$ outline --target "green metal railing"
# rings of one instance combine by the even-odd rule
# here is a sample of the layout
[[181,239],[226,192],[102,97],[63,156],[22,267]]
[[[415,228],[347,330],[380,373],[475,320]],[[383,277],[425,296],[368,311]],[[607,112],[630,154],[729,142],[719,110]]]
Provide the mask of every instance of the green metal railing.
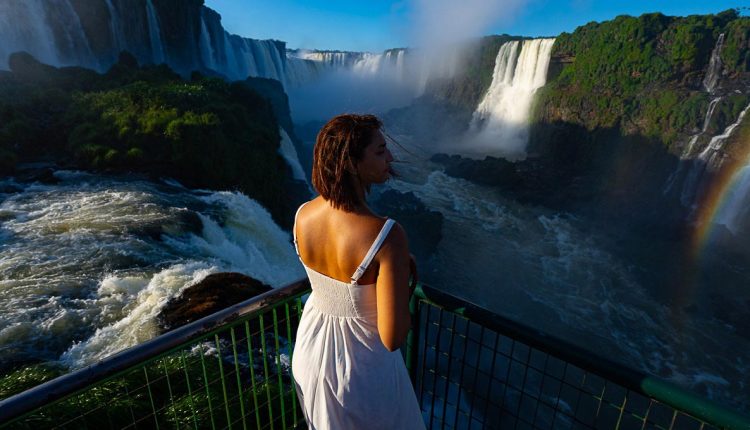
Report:
[[299,281],[283,288],[274,290],[172,331],[85,368],[63,376],[0,402],[0,429],[38,429],[49,428],[72,429],[163,429],[167,428],[222,429],[288,429],[304,423],[289,370],[293,348],[291,343],[302,311],[301,297],[310,291],[307,281]]
[[[405,348],[406,360],[428,428],[595,429],[750,429],[750,419],[657,379],[642,374],[426,286],[420,286],[410,302],[414,324]],[[165,334],[95,364],[0,401],[0,429],[83,428],[139,428],[284,429],[305,428],[289,369],[295,332],[302,309],[302,296],[309,292],[309,283],[302,281],[277,289]]]

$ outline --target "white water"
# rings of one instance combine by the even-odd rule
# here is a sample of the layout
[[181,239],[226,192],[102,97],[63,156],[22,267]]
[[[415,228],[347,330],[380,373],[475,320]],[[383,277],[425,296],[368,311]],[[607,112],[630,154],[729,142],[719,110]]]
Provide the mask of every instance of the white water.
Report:
[[710,141],[694,161],[694,164],[688,175],[683,187],[681,195],[681,202],[686,206],[690,206],[696,209],[696,202],[702,193],[701,187],[703,182],[703,177],[707,171],[717,171],[721,166],[725,155],[723,151],[723,147],[727,140],[742,121],[750,108],[748,104],[741,112],[735,122],[726,127],[722,133],[712,137]]
[[280,230],[263,207],[240,193],[191,191],[174,184],[156,184],[142,181],[112,179],[72,172],[57,172],[62,184],[52,185],[1,183],[19,188],[18,192],[0,196],[0,247],[0,356],[3,360],[28,359],[60,360],[66,365],[77,367],[148,339],[157,334],[155,318],[165,303],[188,286],[214,271],[238,271],[277,288],[303,276],[287,232]]
[[[688,169],[692,162],[691,158],[693,154],[695,146],[699,139],[704,136],[710,123],[711,118],[718,103],[723,97],[715,97],[709,104],[701,131],[691,137],[686,147],[682,152],[678,166],[678,167],[670,176],[667,180],[663,192],[664,195],[669,194],[677,181],[677,180],[682,178],[686,169]],[[681,196],[681,203],[686,206],[690,203],[685,201],[686,197],[684,191]]]
[[[748,228],[750,219],[750,156],[745,161],[745,165],[733,175],[729,182],[732,187],[728,192],[721,207],[718,208],[716,219],[716,223],[725,225],[732,233],[738,234],[741,228]],[[724,141],[740,123],[750,107],[750,105],[742,111],[736,123],[729,127],[724,132]]]
[[153,5],[152,0],[147,0],[146,3],[147,7],[146,7],[149,31],[149,39],[151,44],[153,60],[154,64],[161,64],[166,62],[166,56],[162,41],[158,15]]
[[442,239],[436,252],[420,266],[421,279],[435,287],[446,290],[512,319],[527,322],[543,332],[566,339],[633,367],[667,378],[683,386],[725,399],[743,390],[748,368],[748,341],[724,323],[709,316],[685,315],[684,310],[656,300],[653,293],[664,287],[663,282],[643,276],[650,269],[611,250],[617,248],[612,237],[614,231],[600,230],[574,215],[522,204],[503,197],[494,189],[449,176],[431,166],[422,171],[415,165],[412,170],[387,185],[399,191],[413,193],[428,207],[443,214]]
[[528,121],[531,105],[535,91],[546,83],[546,76],[554,39],[534,39],[521,42],[517,41],[508,42],[502,45],[497,56],[491,85],[484,97],[475,110],[470,127],[470,148],[465,148],[470,152],[505,156],[512,159],[523,158],[528,140]]
[[307,182],[306,176],[299,160],[297,152],[291,139],[285,130],[281,126],[279,129],[281,137],[280,147],[279,152],[286,160],[292,170],[293,178],[299,180]]
[[717,86],[719,75],[722,67],[720,53],[723,46],[725,36],[722,32],[718,38],[715,46],[712,52],[706,74],[703,81],[703,86],[708,93],[713,93]]

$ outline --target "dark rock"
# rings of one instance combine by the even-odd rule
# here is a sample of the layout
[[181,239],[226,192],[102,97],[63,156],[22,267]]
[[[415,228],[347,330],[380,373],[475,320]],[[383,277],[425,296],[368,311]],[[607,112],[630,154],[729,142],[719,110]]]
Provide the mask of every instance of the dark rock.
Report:
[[181,296],[171,299],[162,310],[158,318],[158,322],[163,331],[167,331],[198,320],[230,306],[241,302],[271,290],[271,287],[241,273],[228,272],[212,274],[200,282],[186,289]]
[[443,215],[439,212],[430,210],[412,193],[403,193],[393,190],[389,190],[382,193],[373,204],[377,211],[399,222],[407,232],[411,252],[420,260],[425,260],[436,251],[438,245],[442,238]]
[[16,177],[19,182],[38,182],[43,184],[52,185],[57,184],[61,181],[54,175],[54,169],[50,167],[33,167],[31,168],[26,168],[20,171]]
[[495,186],[502,188],[511,188],[518,185],[522,179],[516,170],[517,164],[501,158],[487,156],[484,160],[476,160],[464,158],[457,155],[450,156],[443,154],[436,154],[430,160],[445,165],[445,173],[451,176],[463,178],[479,184]]
[[0,185],[0,194],[10,194],[17,193],[23,191],[23,188],[10,184],[6,184],[4,185]]

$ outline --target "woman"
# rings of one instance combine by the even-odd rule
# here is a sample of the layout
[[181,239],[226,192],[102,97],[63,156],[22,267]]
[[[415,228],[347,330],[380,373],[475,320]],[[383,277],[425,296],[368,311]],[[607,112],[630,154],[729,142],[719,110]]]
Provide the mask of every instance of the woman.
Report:
[[375,215],[364,200],[372,184],[385,182],[392,173],[390,166],[393,159],[381,131],[382,123],[375,115],[346,115],[335,116],[319,132],[314,149],[312,182],[320,196],[302,205],[297,212],[294,229],[295,247],[312,285],[312,292],[306,303],[299,327],[292,362],[292,371],[309,429],[423,429],[424,425],[411,382],[398,349],[406,338],[410,325],[408,303],[411,290],[408,284],[410,273],[416,281],[414,260],[409,253],[407,238],[403,228],[392,220]]

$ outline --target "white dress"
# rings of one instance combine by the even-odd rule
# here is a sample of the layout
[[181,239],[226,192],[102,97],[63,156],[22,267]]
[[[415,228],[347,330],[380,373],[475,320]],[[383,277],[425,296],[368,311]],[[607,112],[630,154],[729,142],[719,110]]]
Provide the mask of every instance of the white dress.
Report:
[[399,351],[389,352],[381,341],[377,327],[376,284],[361,285],[357,283],[395,222],[389,219],[384,225],[361,265],[352,277],[351,283],[342,282],[315,271],[303,263],[313,289],[304,307],[292,356],[292,371],[304,415],[310,430],[424,429],[425,427],[410,378]]

